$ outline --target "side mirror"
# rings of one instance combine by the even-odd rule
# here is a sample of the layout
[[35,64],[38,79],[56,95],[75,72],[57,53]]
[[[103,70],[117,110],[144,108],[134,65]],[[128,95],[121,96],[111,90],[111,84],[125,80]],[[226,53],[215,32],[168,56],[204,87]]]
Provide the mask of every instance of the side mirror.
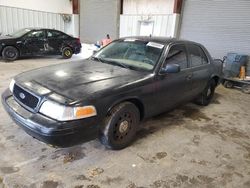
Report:
[[166,67],[163,67],[160,72],[160,73],[164,74],[169,73],[176,73],[180,72],[180,65],[176,64],[167,64]]

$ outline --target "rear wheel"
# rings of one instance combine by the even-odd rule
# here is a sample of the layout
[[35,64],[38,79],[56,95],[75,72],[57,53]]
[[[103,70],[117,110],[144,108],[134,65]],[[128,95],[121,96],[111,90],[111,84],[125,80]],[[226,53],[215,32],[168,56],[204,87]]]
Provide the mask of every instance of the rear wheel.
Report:
[[13,61],[17,59],[18,59],[19,55],[19,53],[18,49],[12,46],[8,46],[4,48],[2,52],[2,55],[3,59],[4,59],[8,61]]
[[216,84],[215,80],[213,79],[209,81],[206,87],[203,91],[198,97],[195,102],[195,103],[199,105],[206,106],[210,103],[214,95]]
[[73,53],[72,49],[69,47],[64,47],[62,51],[62,55],[64,59],[68,59],[72,57]]
[[139,122],[140,116],[140,114],[138,109],[133,103],[127,102],[125,102],[118,105],[113,108],[108,116],[104,120],[100,130],[99,138],[102,144],[103,144],[108,148],[117,150],[122,149],[130,145],[134,139],[135,138]]
[[233,88],[234,85],[233,82],[229,81],[226,80],[223,84],[224,87],[227,88]]
[[250,85],[243,85],[241,89],[242,92],[248,94],[250,94]]

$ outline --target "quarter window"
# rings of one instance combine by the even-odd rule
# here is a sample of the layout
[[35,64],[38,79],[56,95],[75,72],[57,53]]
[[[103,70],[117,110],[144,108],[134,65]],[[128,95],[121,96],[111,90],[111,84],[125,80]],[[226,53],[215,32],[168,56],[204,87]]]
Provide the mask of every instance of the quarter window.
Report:
[[202,65],[202,60],[200,54],[200,48],[196,45],[188,45],[189,55],[190,53],[191,63],[192,67],[194,67]]
[[204,64],[207,64],[208,62],[207,56],[206,55],[202,49],[202,48],[197,45],[189,44],[188,47],[189,52],[190,56],[191,62],[192,67],[200,66]]
[[176,64],[180,65],[180,68],[183,69],[187,68],[188,66],[187,54],[186,49],[184,45],[185,44],[179,44],[172,46],[169,51],[168,55],[165,62],[165,67],[167,63],[168,64]]
[[67,36],[62,33],[58,31],[48,31],[47,33],[47,37],[50,38],[67,38],[65,37]]
[[208,59],[205,53],[201,47],[200,50],[202,60],[202,64],[208,64]]

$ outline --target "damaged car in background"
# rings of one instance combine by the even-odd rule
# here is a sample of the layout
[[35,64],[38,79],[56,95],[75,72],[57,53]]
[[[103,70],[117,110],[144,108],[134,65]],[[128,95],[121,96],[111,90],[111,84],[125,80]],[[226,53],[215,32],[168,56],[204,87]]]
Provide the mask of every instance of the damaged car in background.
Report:
[[54,55],[62,55],[63,58],[71,58],[73,54],[78,54],[81,50],[81,46],[80,39],[72,37],[60,31],[52,29],[29,28],[25,28],[17,31],[11,34],[4,36],[0,36],[0,56],[5,60],[10,61],[14,61],[20,57],[31,56]]
[[116,40],[99,51],[89,59],[73,63],[67,63],[45,67],[20,74],[13,78],[8,89],[2,95],[2,101],[6,110],[16,123],[20,125],[27,133],[44,142],[63,147],[77,142],[94,138],[98,136],[101,142],[107,147],[113,149],[122,149],[131,144],[136,137],[136,133],[139,129],[140,122],[148,118],[169,110],[181,104],[192,101],[204,106],[208,105],[212,99],[220,78],[221,66],[220,61],[214,61],[206,49],[200,44],[193,42],[167,38],[149,37],[131,37]]

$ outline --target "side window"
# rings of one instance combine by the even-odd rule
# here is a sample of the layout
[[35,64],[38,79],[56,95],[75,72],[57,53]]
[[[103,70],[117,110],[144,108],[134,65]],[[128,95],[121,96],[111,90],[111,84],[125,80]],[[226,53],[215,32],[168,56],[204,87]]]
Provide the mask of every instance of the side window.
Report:
[[188,66],[187,54],[186,49],[184,44],[178,44],[173,46],[172,46],[169,51],[168,55],[164,64],[165,67],[167,63],[168,64],[176,64],[180,65],[180,68],[183,69],[187,68]]
[[32,31],[26,35],[26,37],[31,38],[41,38],[45,37],[45,32],[42,30],[38,31]]
[[63,33],[56,31],[49,31],[51,30],[47,31],[47,37],[50,38],[66,38],[66,34],[65,36]]
[[188,48],[191,61],[191,66],[194,67],[202,65],[202,59],[200,53],[200,47],[196,45],[190,44],[189,43]]
[[208,64],[208,62],[209,64],[208,59],[205,53],[202,48],[200,48],[200,52],[202,60],[202,64]]

